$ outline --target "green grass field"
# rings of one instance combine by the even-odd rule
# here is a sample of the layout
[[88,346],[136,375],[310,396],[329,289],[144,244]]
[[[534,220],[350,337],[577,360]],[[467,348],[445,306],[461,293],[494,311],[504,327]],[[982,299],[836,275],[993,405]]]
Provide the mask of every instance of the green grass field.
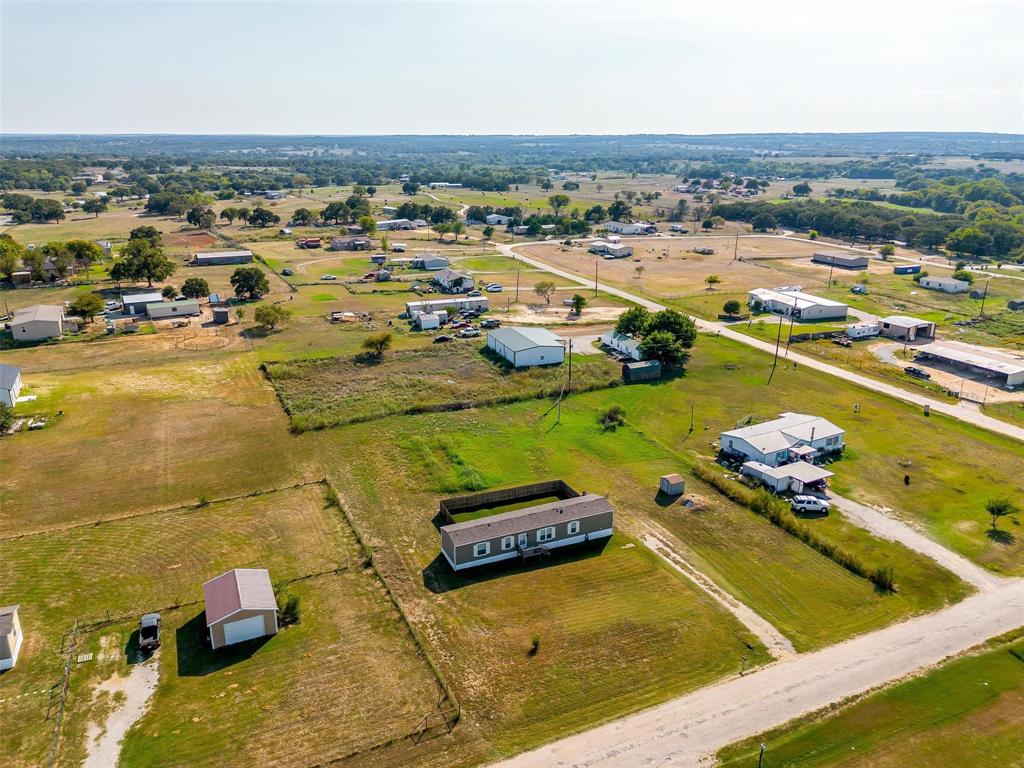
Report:
[[[522,399],[557,395],[567,382],[568,365],[515,370],[489,358],[478,343],[457,342],[386,354],[382,359],[369,358],[328,359],[305,362],[268,363],[265,370],[298,432],[400,413],[413,413],[431,410],[450,410]],[[573,364],[574,386],[585,388],[616,386],[621,376],[619,369],[604,357],[578,357]]]
[[917,765],[970,766],[974,768],[999,768],[1024,764],[1024,643],[1017,639],[950,662],[923,675],[869,695],[819,718],[813,716],[721,750],[717,756],[721,768],[738,768],[757,764],[760,743],[767,746],[763,762],[765,768],[811,768],[815,767],[882,768]]

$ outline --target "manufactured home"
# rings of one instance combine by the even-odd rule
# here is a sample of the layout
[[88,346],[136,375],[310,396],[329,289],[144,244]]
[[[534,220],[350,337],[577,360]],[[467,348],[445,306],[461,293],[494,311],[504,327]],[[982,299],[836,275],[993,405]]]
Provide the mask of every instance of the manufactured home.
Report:
[[720,433],[720,449],[723,454],[746,461],[754,461],[774,467],[800,460],[808,460],[824,455],[843,451],[845,431],[827,420],[817,416],[788,412],[784,412],[778,418]]

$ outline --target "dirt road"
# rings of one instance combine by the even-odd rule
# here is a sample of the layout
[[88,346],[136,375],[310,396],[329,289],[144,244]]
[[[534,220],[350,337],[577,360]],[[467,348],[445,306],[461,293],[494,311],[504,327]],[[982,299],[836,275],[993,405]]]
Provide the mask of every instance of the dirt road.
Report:
[[945,610],[923,616],[808,654],[781,661],[740,678],[735,678],[499,763],[500,768],[618,768],[622,766],[697,766],[724,746],[872,688],[915,672],[1024,624],[1024,580],[1017,579],[979,593]]
[[[928,405],[933,412],[940,413],[988,430],[1019,440],[1024,442],[1024,428],[1001,421],[976,410],[958,404],[941,401],[847,370],[820,360],[789,351],[786,358],[805,366],[846,380],[864,388],[920,406]],[[594,288],[594,281],[548,264],[527,254],[530,244],[508,245],[499,243],[498,248],[503,254],[519,260],[581,285]],[[694,318],[698,328],[728,338],[774,355],[774,344],[733,331],[721,323]],[[598,283],[598,290],[629,300],[652,311],[659,311],[667,307],[656,302],[606,284]]]

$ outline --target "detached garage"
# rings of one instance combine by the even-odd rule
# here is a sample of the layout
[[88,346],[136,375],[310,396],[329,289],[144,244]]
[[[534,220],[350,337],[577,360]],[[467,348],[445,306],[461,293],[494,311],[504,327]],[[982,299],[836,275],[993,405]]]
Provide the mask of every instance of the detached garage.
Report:
[[278,630],[277,605],[268,571],[264,569],[234,569],[204,584],[204,593],[207,624],[211,645],[214,650],[229,645],[276,634]]

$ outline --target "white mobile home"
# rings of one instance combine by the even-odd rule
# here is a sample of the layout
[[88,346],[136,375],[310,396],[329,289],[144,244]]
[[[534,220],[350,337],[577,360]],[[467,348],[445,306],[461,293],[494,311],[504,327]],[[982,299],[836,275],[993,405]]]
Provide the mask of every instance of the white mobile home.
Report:
[[604,334],[600,337],[602,344],[636,361],[641,361],[643,357],[640,351],[640,342],[631,337],[616,331],[611,331]]
[[927,276],[921,278],[918,284],[922,287],[931,290],[935,290],[948,293],[963,293],[969,290],[971,284],[965,281],[948,277],[931,277]]
[[411,301],[405,303],[406,311],[411,317],[420,312],[434,312],[451,308],[456,310],[469,309],[485,311],[489,308],[488,298],[483,296],[479,297],[469,297],[454,296],[446,298]]
[[610,232],[621,235],[636,235],[643,234],[646,230],[646,225],[637,223],[627,223],[616,221],[607,221],[602,226]]
[[845,330],[845,335],[852,339],[872,338],[879,335],[879,324],[871,322],[865,322],[848,325]]
[[561,340],[549,331],[542,328],[516,327],[508,327],[489,331],[487,338],[487,346],[503,357],[516,368],[544,365],[555,365],[563,363],[565,358],[565,348]]
[[198,301],[194,299],[188,299],[183,301],[163,302],[157,302],[146,305],[146,313],[150,320],[164,319],[174,317],[183,317],[201,315],[201,310]]

